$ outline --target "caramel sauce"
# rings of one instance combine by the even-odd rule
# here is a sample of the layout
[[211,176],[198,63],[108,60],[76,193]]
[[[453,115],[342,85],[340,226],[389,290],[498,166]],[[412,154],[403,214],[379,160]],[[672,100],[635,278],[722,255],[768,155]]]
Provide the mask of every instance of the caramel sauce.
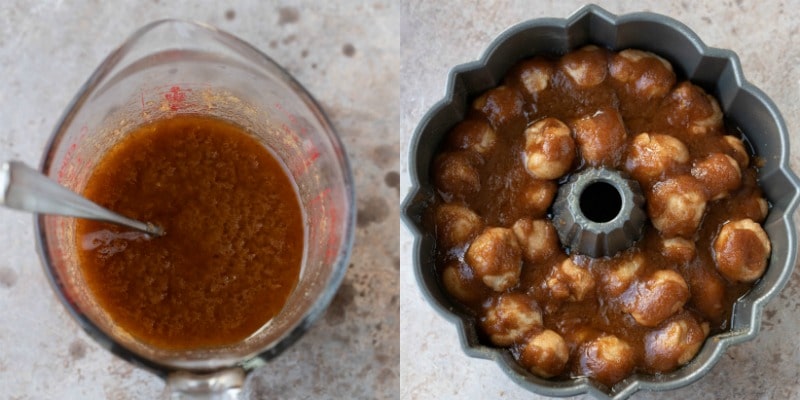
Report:
[[158,121],[138,127],[106,154],[92,173],[83,194],[100,205],[132,218],[157,224],[166,231],[166,236],[154,238],[113,225],[87,220],[78,220],[76,244],[79,250],[80,266],[92,295],[118,326],[141,341],[163,349],[184,350],[230,345],[248,337],[279,313],[298,281],[304,245],[303,217],[293,183],[278,160],[261,144],[241,128],[225,121],[202,116],[184,115]]

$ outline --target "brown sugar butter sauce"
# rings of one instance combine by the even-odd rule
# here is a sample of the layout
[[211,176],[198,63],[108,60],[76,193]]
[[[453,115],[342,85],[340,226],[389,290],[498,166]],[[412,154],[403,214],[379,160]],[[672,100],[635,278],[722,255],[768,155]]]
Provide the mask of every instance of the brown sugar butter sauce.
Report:
[[[653,373],[668,372],[691,360],[708,335],[727,330],[734,301],[746,292],[765,269],[771,245],[760,225],[769,209],[757,182],[756,159],[751,160],[740,132],[725,125],[717,102],[695,84],[678,82],[670,64],[654,54],[630,49],[617,53],[589,45],[558,58],[540,56],[518,62],[500,85],[475,99],[466,118],[449,132],[432,164],[432,179],[438,195],[426,220],[436,237],[436,267],[446,292],[476,315],[484,342],[509,349],[520,364],[541,377],[561,379],[584,375],[609,386],[636,372]],[[638,181],[645,195],[649,221],[636,245],[611,257],[596,258],[570,253],[561,245],[548,213],[559,185],[572,173],[594,166],[619,170]]]
[[234,344],[253,334],[280,311],[299,279],[304,242],[303,216],[293,184],[281,164],[264,146],[238,126],[219,119],[194,115],[178,115],[138,127],[107,153],[92,173],[83,194],[100,205],[136,219],[150,221],[164,228],[166,236],[155,238],[104,223],[82,220],[77,223],[77,244],[81,269],[93,296],[117,326],[143,342],[163,349],[180,350],[207,348]]

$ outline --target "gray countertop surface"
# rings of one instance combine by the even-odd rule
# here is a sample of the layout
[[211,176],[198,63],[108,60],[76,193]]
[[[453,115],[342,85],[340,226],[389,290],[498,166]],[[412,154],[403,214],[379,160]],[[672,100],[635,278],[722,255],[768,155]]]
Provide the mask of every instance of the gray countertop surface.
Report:
[[[354,170],[358,208],[356,243],[344,282],[327,313],[288,351],[250,376],[243,398],[268,399],[373,399],[398,398],[399,374],[398,196],[399,192],[397,123],[399,119],[399,7],[388,1],[235,1],[229,2],[149,1],[0,1],[0,160],[18,159],[37,166],[53,128],[75,94],[101,61],[139,27],[158,19],[176,17],[207,22],[246,40],[281,64],[318,99],[343,140]],[[0,399],[154,399],[164,394],[164,382],[148,372],[138,369],[101,348],[78,327],[55,297],[45,277],[35,249],[32,215],[0,208]]]
[[[358,203],[356,243],[344,284],[325,316],[290,350],[250,376],[244,398],[276,398],[529,399],[540,398],[516,386],[493,362],[466,357],[460,347],[455,326],[438,315],[422,297],[411,268],[411,235],[398,221],[398,198],[408,193],[407,145],[420,118],[444,93],[448,71],[455,65],[477,59],[494,37],[513,24],[535,17],[566,17],[583,4],[575,1],[432,2],[411,0],[376,2],[342,1],[324,5],[311,1],[166,2],[111,2],[9,1],[0,3],[0,160],[19,159],[37,165],[54,125],[84,81],[109,52],[138,27],[160,18],[179,17],[209,22],[248,41],[288,69],[321,103],[345,143],[354,171]],[[32,216],[0,208],[0,399],[150,399],[163,395],[164,381],[115,357],[94,343],[70,318],[51,291],[43,273],[34,246]],[[612,12],[656,11],[683,21],[710,46],[733,49],[741,59],[746,78],[767,93],[780,108],[790,132],[800,129],[800,72],[800,27],[797,1],[662,2],[649,0],[597,3]],[[800,322],[800,272],[796,271],[783,293],[766,307],[762,330],[756,340],[731,347],[707,376],[689,387],[666,393],[638,393],[635,398],[800,398]],[[798,140],[792,140],[792,168],[799,169]]]
[[[541,17],[565,18],[584,4],[576,1],[498,1],[451,3],[409,0],[401,6],[401,68],[400,72],[401,138],[401,198],[408,194],[408,143],[417,124],[427,110],[444,95],[449,70],[456,65],[476,60],[495,37],[507,28],[524,20]],[[732,49],[740,57],[746,78],[767,93],[780,109],[792,136],[791,146],[793,170],[800,168],[800,142],[794,134],[800,130],[800,68],[799,2],[795,1],[678,1],[670,2],[646,0],[642,1],[596,1],[598,5],[616,14],[638,11],[652,11],[668,15],[685,23],[709,46]],[[536,399],[541,397],[526,391],[510,380],[494,362],[466,356],[459,343],[456,326],[437,314],[423,297],[415,281],[411,263],[412,243],[409,231],[403,226],[400,233],[401,339],[401,399]],[[732,346],[708,375],[688,387],[665,393],[638,392],[633,398],[728,399],[800,399],[800,291],[800,271],[796,270],[787,287],[766,307],[761,331],[756,340]]]

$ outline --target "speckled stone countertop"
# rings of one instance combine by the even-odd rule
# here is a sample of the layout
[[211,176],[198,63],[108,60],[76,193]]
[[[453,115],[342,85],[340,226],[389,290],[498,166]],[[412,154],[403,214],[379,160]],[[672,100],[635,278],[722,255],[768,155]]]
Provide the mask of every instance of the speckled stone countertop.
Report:
[[[416,125],[427,110],[444,96],[448,72],[453,66],[477,59],[495,36],[514,24],[531,18],[544,17],[566,18],[583,4],[576,1],[498,1],[470,2],[468,6],[444,5],[440,2],[409,0],[402,6],[401,33],[401,198],[408,194],[407,146]],[[793,138],[791,145],[793,170],[800,171],[800,138],[793,135],[800,130],[800,32],[798,3],[794,1],[757,2],[744,0],[728,1],[678,1],[670,2],[647,0],[643,1],[597,1],[598,5],[616,14],[638,11],[652,11],[668,15],[683,22],[698,34],[707,45],[734,50],[740,57],[746,78],[767,93],[780,109]],[[460,346],[455,325],[442,318],[424,299],[414,279],[411,263],[411,235],[404,226],[401,230],[401,393],[401,399],[534,399],[541,398],[518,387],[491,361],[471,358],[465,355]],[[692,385],[672,392],[660,393],[639,392],[634,398],[727,399],[800,399],[800,293],[800,270],[795,270],[793,277],[781,294],[766,307],[761,332],[754,341],[732,346],[707,376]]]
[[[294,346],[267,366],[251,374],[244,398],[384,399],[398,397],[399,377],[398,197],[399,193],[398,140],[399,8],[388,1],[341,1],[337,2],[285,1],[186,2],[182,1],[8,1],[0,3],[0,160],[18,159],[37,166],[54,125],[82,84],[109,53],[139,27],[162,18],[177,17],[207,22],[247,40],[286,68],[319,100],[342,138],[354,169],[358,208],[356,241],[347,275],[327,314]],[[153,399],[163,395],[164,383],[157,377],[116,358],[93,342],[72,320],[51,291],[34,248],[32,215],[0,208],[0,399]]]

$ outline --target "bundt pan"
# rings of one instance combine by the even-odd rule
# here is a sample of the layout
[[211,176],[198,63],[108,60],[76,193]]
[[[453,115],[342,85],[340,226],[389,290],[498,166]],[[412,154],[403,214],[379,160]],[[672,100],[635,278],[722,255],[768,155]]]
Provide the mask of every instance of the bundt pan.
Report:
[[[687,26],[666,16],[650,13],[638,13],[616,16],[595,5],[587,5],[567,19],[537,19],[521,23],[502,33],[489,47],[480,60],[457,66],[450,73],[445,96],[422,119],[411,142],[409,163],[412,187],[402,206],[402,215],[405,223],[415,236],[413,255],[415,272],[420,288],[434,308],[457,325],[464,351],[470,356],[494,360],[514,381],[531,391],[548,396],[569,396],[587,393],[599,398],[625,399],[639,390],[663,391],[685,386],[701,378],[720,359],[727,347],[754,338],[760,330],[763,306],[778,294],[790,278],[796,258],[797,240],[792,215],[798,203],[799,180],[789,168],[789,134],[777,108],[765,94],[745,80],[738,57],[731,51],[707,47]],[[702,87],[717,98],[727,118],[739,126],[764,164],[759,171],[760,184],[772,206],[764,226],[772,241],[772,253],[766,273],[749,292],[735,303],[730,331],[709,337],[694,360],[676,371],[655,375],[635,374],[608,389],[585,378],[557,381],[546,380],[533,375],[517,364],[508,350],[488,347],[479,341],[475,318],[466,313],[464,308],[450,300],[439,283],[434,266],[434,238],[422,229],[422,215],[434,196],[429,170],[435,152],[447,132],[466,115],[469,102],[477,95],[498,85],[509,68],[518,60],[543,53],[562,54],[587,44],[594,44],[616,50],[636,48],[656,53],[672,63],[677,75]]]

